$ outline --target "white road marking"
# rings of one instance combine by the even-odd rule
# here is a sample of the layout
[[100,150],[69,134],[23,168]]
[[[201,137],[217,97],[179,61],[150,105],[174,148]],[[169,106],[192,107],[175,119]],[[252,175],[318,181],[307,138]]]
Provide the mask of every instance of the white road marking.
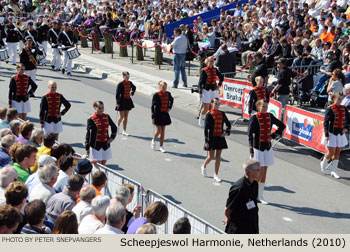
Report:
[[291,218],[287,217],[283,217],[282,219],[289,222],[293,221]]
[[163,160],[170,162],[171,162],[171,159],[167,158],[166,158]]

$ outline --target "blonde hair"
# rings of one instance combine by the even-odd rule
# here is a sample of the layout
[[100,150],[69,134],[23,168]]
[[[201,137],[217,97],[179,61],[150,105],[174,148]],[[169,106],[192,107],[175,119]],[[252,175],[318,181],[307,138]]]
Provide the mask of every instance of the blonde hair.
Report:
[[135,234],[157,234],[156,226],[152,223],[148,223],[143,225],[138,228]]
[[209,61],[214,57],[210,56],[205,59],[205,64],[208,65]]
[[158,82],[158,87],[161,88],[162,88],[163,85],[167,85],[167,83],[161,80]]
[[258,83],[260,79],[264,80],[265,79],[261,76],[257,76],[256,78],[255,76],[255,82]]

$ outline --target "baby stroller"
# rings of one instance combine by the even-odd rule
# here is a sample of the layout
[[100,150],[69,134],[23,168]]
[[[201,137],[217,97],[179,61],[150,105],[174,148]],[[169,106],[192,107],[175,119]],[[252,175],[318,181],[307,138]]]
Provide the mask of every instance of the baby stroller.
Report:
[[328,99],[327,89],[328,81],[325,82],[317,85],[312,91],[311,99],[310,103],[312,107],[318,107],[323,108],[326,106]]
[[304,76],[293,84],[292,89],[293,96],[291,99],[291,104],[293,105],[295,101],[297,102],[299,106],[302,106],[304,102],[305,103],[309,102],[311,98],[313,86],[314,85],[313,80],[313,74],[309,74]]

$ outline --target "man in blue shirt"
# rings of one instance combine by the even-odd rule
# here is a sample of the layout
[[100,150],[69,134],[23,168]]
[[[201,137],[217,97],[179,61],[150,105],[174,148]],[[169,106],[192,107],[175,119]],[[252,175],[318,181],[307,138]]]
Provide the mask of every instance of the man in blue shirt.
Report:
[[0,168],[4,167],[5,166],[11,162],[11,157],[9,153],[9,150],[11,146],[15,143],[16,139],[16,137],[15,136],[11,134],[12,135],[7,135],[3,137],[2,137],[1,141],[0,154]]
[[187,87],[187,77],[185,69],[186,52],[189,45],[188,46],[188,41],[186,37],[182,34],[180,29],[176,28],[175,30],[174,28],[174,34],[175,38],[173,42],[171,44],[171,48],[172,46],[175,55],[174,56],[174,63],[173,61],[175,75],[175,79],[173,83],[173,88],[177,88],[179,82],[180,72],[181,72],[184,87]]
[[18,114],[17,109],[13,108],[9,108],[11,109],[8,109],[6,115],[6,119],[1,121],[0,126],[0,130],[6,128],[10,128],[10,122],[13,120],[17,120],[18,118]]

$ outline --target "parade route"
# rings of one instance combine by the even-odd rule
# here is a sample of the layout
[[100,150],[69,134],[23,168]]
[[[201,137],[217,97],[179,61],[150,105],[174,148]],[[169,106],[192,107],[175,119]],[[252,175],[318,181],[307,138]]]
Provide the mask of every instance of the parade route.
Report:
[[[230,185],[243,175],[242,162],[249,157],[248,144],[246,133],[246,124],[240,123],[232,128],[231,136],[227,137],[229,149],[224,151],[219,175],[223,180],[221,184],[214,183],[212,178],[214,163],[208,165],[208,179],[201,176],[200,167],[206,155],[204,149],[203,129],[199,128],[193,114],[197,104],[196,96],[185,90],[168,88],[175,98],[175,107],[170,113],[173,123],[166,129],[165,154],[151,150],[150,143],[154,128],[151,123],[150,94],[156,90],[156,79],[170,80],[170,73],[158,75],[157,71],[138,71],[130,68],[131,79],[139,89],[134,97],[135,109],[130,112],[128,127],[129,137],[118,135],[112,146],[113,159],[109,161],[107,166],[141,183],[146,189],[150,188],[170,199],[212,224],[223,229],[221,222],[224,218],[224,208]],[[268,170],[265,199],[272,204],[260,206],[260,234],[271,233],[350,233],[350,217],[349,182],[350,178],[348,153],[343,153],[339,173],[343,178],[339,180],[332,179],[328,176],[321,175],[319,165],[318,155],[303,148],[287,146],[279,143],[275,156],[275,165]],[[38,125],[40,97],[47,92],[47,83],[50,78],[58,82],[58,92],[63,94],[72,104],[72,108],[63,118],[63,132],[60,136],[59,142],[70,144],[79,153],[84,154],[83,147],[86,129],[86,119],[93,114],[92,103],[96,100],[104,100],[106,112],[116,121],[115,102],[115,93],[116,83],[108,82],[81,71],[73,71],[73,77],[69,78],[61,73],[51,71],[48,66],[39,68],[37,75],[38,90],[36,92],[36,98],[31,99],[32,112],[28,114],[28,119]],[[1,62],[0,105],[7,106],[9,78],[15,73],[14,67]],[[148,82],[152,89],[142,92],[140,82]],[[237,112],[228,110],[230,121],[237,117]],[[102,63],[96,59],[96,66]],[[119,68],[117,74],[125,69]],[[124,64],[117,60],[115,64]]]

